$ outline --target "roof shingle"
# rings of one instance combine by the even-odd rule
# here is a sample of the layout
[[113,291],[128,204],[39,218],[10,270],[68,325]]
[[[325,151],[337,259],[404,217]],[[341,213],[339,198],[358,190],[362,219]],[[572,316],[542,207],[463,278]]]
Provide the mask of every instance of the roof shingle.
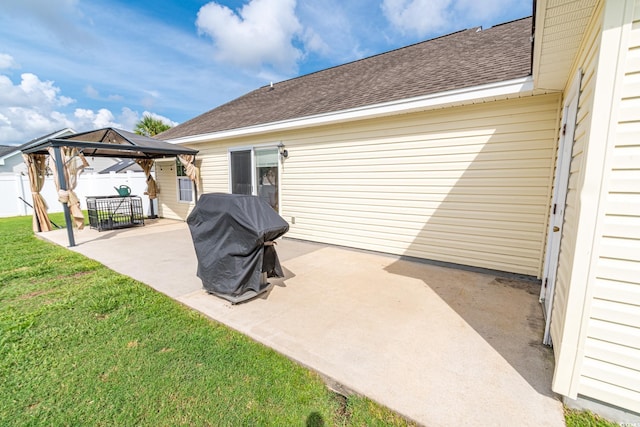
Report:
[[530,17],[495,26],[483,31],[477,28],[462,31],[342,65],[274,84],[273,88],[264,86],[168,130],[157,136],[164,140],[228,130],[333,112],[507,80],[528,76],[531,71],[531,39],[532,21]]
[[20,148],[17,146],[12,146],[0,145],[0,157],[2,157],[13,152],[18,150]]

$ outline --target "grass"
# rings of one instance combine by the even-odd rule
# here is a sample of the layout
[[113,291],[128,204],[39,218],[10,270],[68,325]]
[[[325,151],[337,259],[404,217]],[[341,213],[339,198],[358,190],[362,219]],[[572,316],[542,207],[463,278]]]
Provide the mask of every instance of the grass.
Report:
[[[33,236],[30,217],[0,218],[0,408],[0,425],[144,425],[163,426],[186,425],[305,425],[309,426],[390,425],[410,425],[403,418],[365,398],[357,396],[341,397],[331,393],[317,375],[273,351],[181,305],[144,285],[71,251],[40,240]],[[64,224],[62,215],[51,215],[56,224]]]
[[606,420],[588,411],[578,411],[566,408],[565,409],[565,421],[567,427],[615,427],[620,425]]

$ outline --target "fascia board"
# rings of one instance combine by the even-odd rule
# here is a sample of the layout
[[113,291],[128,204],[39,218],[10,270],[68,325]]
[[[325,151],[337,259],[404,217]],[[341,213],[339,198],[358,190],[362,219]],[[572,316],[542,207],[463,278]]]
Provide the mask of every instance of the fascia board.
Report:
[[536,0],[534,21],[535,27],[533,46],[532,71],[533,78],[537,83],[540,70],[540,63],[542,52],[542,44],[544,31],[545,29],[544,24],[546,19],[547,5],[547,0]]

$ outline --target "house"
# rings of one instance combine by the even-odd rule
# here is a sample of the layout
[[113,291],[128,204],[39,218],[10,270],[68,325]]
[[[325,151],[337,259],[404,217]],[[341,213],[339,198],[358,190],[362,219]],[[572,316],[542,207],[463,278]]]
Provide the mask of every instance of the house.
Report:
[[[112,172],[116,173],[120,173],[128,171],[143,172],[142,168],[132,159],[113,158],[112,160],[116,162],[107,167],[98,171],[99,174],[108,174]],[[108,159],[107,157],[102,159]]]
[[73,129],[67,128],[62,129],[34,139],[21,146],[0,146],[0,174],[17,174],[26,173],[27,169],[22,156],[21,148],[29,144],[44,140],[51,138],[56,138],[76,133]]
[[[199,149],[200,191],[254,194],[265,198],[290,224],[289,237],[531,276],[541,280],[540,298],[546,319],[545,343],[554,345],[555,369],[552,387],[571,406],[586,407],[621,421],[640,421],[640,100],[640,2],[628,0],[535,0],[534,16],[485,29],[474,28],[258,89],[160,134],[161,139]],[[192,190],[176,163],[157,161],[156,172],[162,190],[159,206],[160,216],[184,220],[195,204]]]

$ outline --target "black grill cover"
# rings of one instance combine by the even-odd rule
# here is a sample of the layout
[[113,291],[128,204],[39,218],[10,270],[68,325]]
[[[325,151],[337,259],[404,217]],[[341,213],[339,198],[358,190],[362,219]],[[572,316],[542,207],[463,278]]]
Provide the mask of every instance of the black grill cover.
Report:
[[198,261],[197,275],[202,280],[204,288],[211,292],[233,296],[241,295],[250,290],[257,292],[261,291],[261,273],[266,272],[268,277],[284,277],[274,246],[267,244],[285,234],[289,228],[288,223],[265,201],[255,196],[224,194],[202,194],[187,220]]

